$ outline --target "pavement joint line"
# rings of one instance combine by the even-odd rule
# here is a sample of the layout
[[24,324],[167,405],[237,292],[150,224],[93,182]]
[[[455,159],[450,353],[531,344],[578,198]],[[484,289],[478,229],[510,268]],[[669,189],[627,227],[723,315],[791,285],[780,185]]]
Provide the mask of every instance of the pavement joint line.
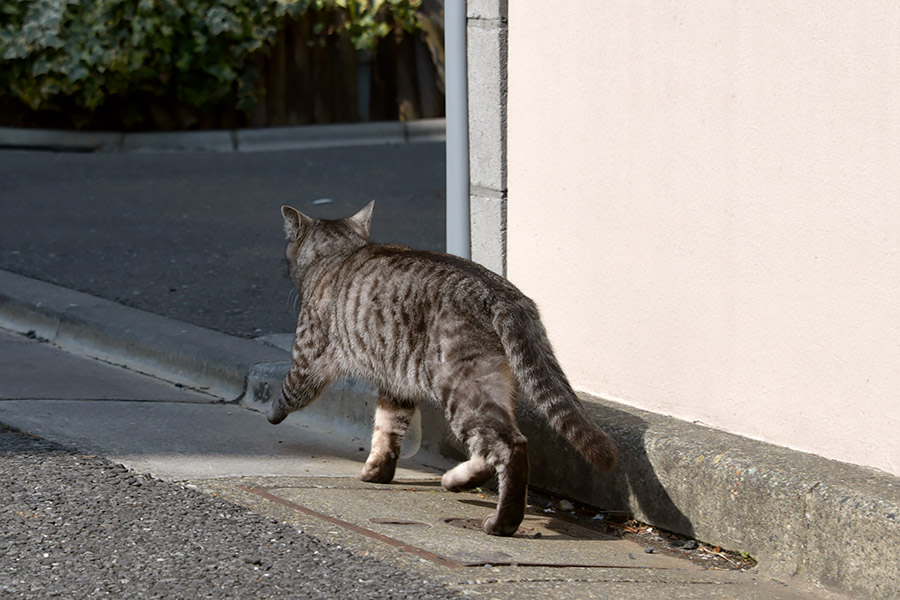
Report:
[[455,569],[470,566],[458,561],[432,553],[395,539],[317,511],[271,494],[265,487],[250,487],[238,486],[242,490],[256,495],[267,500],[348,530],[394,547],[400,550],[430,561],[439,565]]

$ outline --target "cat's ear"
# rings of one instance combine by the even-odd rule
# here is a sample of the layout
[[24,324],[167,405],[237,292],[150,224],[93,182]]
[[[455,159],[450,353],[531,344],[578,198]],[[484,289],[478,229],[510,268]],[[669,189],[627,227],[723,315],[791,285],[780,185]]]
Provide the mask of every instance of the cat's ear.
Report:
[[370,224],[375,201],[372,200],[362,209],[354,215],[348,218],[347,221],[354,230],[367,240],[369,237]]
[[294,208],[284,204],[281,209],[284,220],[284,227],[287,240],[294,240],[299,239],[304,228],[308,227],[311,223],[312,219]]

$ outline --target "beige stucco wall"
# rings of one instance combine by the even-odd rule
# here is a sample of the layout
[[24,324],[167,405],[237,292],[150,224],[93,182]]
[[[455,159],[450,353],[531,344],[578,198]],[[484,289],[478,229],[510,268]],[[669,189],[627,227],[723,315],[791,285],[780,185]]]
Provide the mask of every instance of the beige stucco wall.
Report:
[[900,4],[893,1],[579,0],[552,2],[517,0],[509,5],[508,204],[508,271],[510,279],[538,302],[560,359],[577,389],[643,408],[844,461],[876,467],[900,476]]

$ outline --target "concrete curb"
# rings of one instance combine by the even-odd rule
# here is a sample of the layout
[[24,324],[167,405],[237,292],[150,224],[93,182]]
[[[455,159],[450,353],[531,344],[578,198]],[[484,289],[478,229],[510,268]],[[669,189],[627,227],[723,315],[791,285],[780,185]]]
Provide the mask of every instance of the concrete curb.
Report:
[[[526,402],[519,402],[519,420],[529,440],[532,485],[596,506],[629,512],[645,522],[733,550],[746,551],[759,560],[761,573],[780,578],[794,577],[846,593],[876,599],[895,598],[900,585],[900,561],[896,561],[896,548],[900,546],[900,480],[893,476],[740,437],[585,396],[586,407],[617,441],[621,456],[620,465],[612,475],[595,475],[581,458],[548,429]],[[289,363],[289,353],[266,340],[246,340],[186,324],[0,270],[0,325],[18,332],[32,331],[60,346],[194,387],[206,388],[210,393],[258,411],[276,394]],[[373,386],[348,380],[331,388],[325,398],[307,408],[303,418],[317,418],[361,436],[369,427],[376,397]],[[425,449],[459,457],[459,447],[452,441],[439,410],[424,404],[422,416]]]
[[[281,382],[290,364],[290,353],[283,343],[264,338],[257,340],[244,339],[121,305],[114,302],[5,271],[0,270],[0,326],[21,333],[31,332],[66,350],[92,357],[208,393],[211,401],[232,402],[258,412],[264,412],[272,396],[279,393]],[[364,439],[369,436],[378,391],[366,382],[349,379],[333,384],[320,400],[303,411],[303,418]],[[412,432],[412,445],[418,445],[420,433]]]
[[65,349],[81,353],[177,383],[200,389],[225,400],[235,400],[244,393],[247,373],[255,363],[290,360],[284,351],[265,344],[231,336],[121,305],[113,302],[0,270],[0,325],[12,330],[25,333],[31,331]]
[[441,141],[445,139],[445,119],[423,119],[403,122],[378,122],[310,125],[291,127],[198,131],[129,133],[31,129],[0,127],[0,148],[64,151],[75,152],[249,152],[365,145],[396,144]]
[[629,512],[639,520],[735,551],[747,552],[759,561],[759,571],[775,578],[797,578],[840,592],[866,598],[894,599],[900,586],[900,566],[895,550],[900,544],[900,479],[888,474],[749,439],[583,395],[587,409],[615,439],[620,450],[620,463],[612,476],[592,476],[581,458],[550,433],[529,407],[520,408],[519,420],[531,446],[545,450],[529,452],[533,486],[562,491],[569,497],[594,505]]

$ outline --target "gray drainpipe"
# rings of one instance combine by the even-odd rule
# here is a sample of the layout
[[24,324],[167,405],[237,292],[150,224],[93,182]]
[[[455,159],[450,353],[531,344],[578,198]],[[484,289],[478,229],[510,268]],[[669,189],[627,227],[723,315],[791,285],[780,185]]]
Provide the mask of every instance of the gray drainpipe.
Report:
[[466,28],[466,0],[446,0],[444,4],[445,66],[446,161],[446,252],[465,258],[470,258],[469,158],[468,152],[467,87]]

